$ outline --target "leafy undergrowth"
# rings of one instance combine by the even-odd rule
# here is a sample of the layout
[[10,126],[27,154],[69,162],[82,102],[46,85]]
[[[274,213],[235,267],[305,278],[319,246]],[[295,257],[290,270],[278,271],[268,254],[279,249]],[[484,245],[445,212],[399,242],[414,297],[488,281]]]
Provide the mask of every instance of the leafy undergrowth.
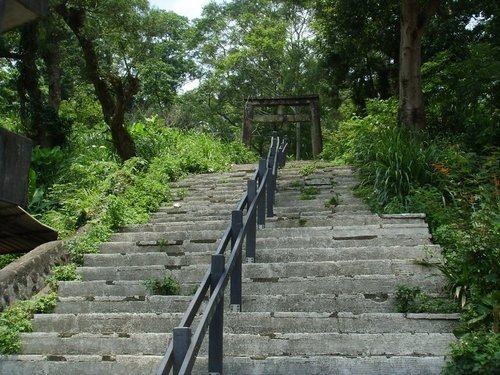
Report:
[[23,332],[32,332],[32,324],[31,320],[36,313],[50,313],[55,308],[57,297],[56,293],[53,292],[47,295],[35,297],[29,300],[16,302],[0,315],[0,353],[5,354],[11,354],[19,352],[21,345],[19,334]]
[[[447,291],[450,297],[455,299],[461,311],[461,324],[455,333],[462,338],[452,349],[449,362],[445,370],[445,374],[490,374],[496,361],[498,367],[500,352],[498,327],[500,299],[499,285],[500,281],[500,150],[493,145],[483,145],[483,149],[471,149],[462,143],[459,135],[436,136],[432,138],[427,134],[416,134],[396,126],[397,103],[393,100],[382,101],[374,100],[367,103],[367,115],[363,117],[350,117],[341,121],[336,132],[326,134],[324,158],[338,162],[350,163],[357,167],[361,182],[357,191],[377,213],[399,213],[410,212],[425,213],[434,241],[441,245],[444,261],[439,267],[447,281]],[[420,311],[432,311],[438,306],[419,290],[398,290],[405,301],[406,307]]]
[[[110,148],[109,136],[102,136],[98,129],[81,129],[80,133],[74,134],[65,148],[43,149],[35,148],[30,179],[30,211],[41,221],[57,230],[62,238],[73,236],[78,228],[85,226],[85,231],[65,243],[73,263],[62,266],[54,267],[47,281],[53,291],[50,295],[17,302],[0,316],[0,353],[17,353],[20,348],[19,332],[31,332],[31,319],[34,313],[49,312],[55,305],[58,281],[79,280],[76,267],[82,263],[85,254],[98,252],[98,244],[107,240],[112,232],[121,226],[146,222],[150,214],[170,199],[169,183],[191,173],[216,172],[226,170],[234,163],[254,162],[257,158],[240,143],[224,143],[210,136],[194,132],[187,132],[163,126],[153,118],[143,123],[135,123],[129,128],[137,144],[138,156],[121,163]],[[5,266],[16,257],[3,257]],[[162,280],[160,287],[164,289],[166,281]]]

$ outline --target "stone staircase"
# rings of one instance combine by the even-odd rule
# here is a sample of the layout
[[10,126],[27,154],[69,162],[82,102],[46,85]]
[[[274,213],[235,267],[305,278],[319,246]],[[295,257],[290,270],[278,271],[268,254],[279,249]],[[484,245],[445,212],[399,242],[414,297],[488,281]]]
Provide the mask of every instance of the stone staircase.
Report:
[[[224,318],[225,374],[438,374],[450,342],[455,340],[452,330],[458,317],[454,314],[396,314],[393,294],[399,284],[418,286],[431,293],[440,293],[443,282],[438,270],[425,264],[439,260],[439,247],[431,244],[429,232],[422,215],[375,215],[349,191],[357,180],[349,167],[325,167],[303,177],[304,163],[280,171],[274,218],[268,219],[265,229],[258,231],[256,263],[243,265],[243,313],[227,312]],[[194,176],[175,184],[179,200],[155,213],[150,224],[126,227],[101,246],[101,254],[87,255],[79,271],[84,281],[61,282],[59,302],[55,313],[35,315],[33,333],[23,334],[23,349],[20,355],[0,357],[0,374],[154,374],[170,339],[172,330],[178,323],[209,263],[218,241],[229,222],[230,212],[241,198],[254,166],[240,166],[228,173]],[[144,280],[166,276],[175,276],[181,284],[181,295],[173,296],[152,295],[145,289]],[[195,373],[207,373],[206,342],[195,365]]]

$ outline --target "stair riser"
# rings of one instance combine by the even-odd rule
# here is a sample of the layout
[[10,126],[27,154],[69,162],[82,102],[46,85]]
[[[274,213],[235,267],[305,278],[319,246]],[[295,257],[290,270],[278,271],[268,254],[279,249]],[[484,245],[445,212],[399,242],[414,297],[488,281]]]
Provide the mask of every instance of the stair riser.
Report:
[[[224,362],[224,373],[231,374],[260,375],[264,374],[283,375],[297,374],[320,375],[328,374],[349,375],[388,375],[439,375],[444,364],[443,358],[437,357],[404,357],[400,356],[387,358],[387,356],[358,358],[336,357],[277,357],[253,359],[248,357],[226,358]],[[60,375],[131,374],[152,375],[156,374],[162,356],[119,356],[113,357],[113,361],[102,361],[100,356],[89,357],[71,356],[65,356],[63,361],[53,361],[45,362],[43,356],[31,356],[23,362],[19,363],[23,356],[17,356],[10,360],[0,360],[0,373],[14,375]],[[193,374],[207,374],[207,360],[205,356],[196,360]]]
[[109,267],[113,266],[117,267],[134,266],[151,266],[155,265],[176,266],[186,266],[203,264],[207,265],[210,263],[211,253],[205,253],[195,254],[191,253],[181,256],[172,256],[165,253],[155,252],[154,253],[134,254],[91,254],[84,256],[84,265],[90,267]]
[[198,252],[202,253],[209,252],[214,253],[220,241],[211,239],[204,242],[178,241],[179,245],[168,244],[164,245],[155,241],[150,244],[146,243],[142,243],[138,244],[133,242],[111,242],[100,244],[99,248],[103,254],[138,254],[156,252],[161,252],[173,256],[182,256],[187,253],[192,252]]
[[[425,319],[426,315],[419,319],[406,319],[403,314],[370,314],[354,315],[350,314],[290,313],[244,313],[226,313],[224,319],[224,332],[234,334],[255,334],[262,335],[277,332],[286,333],[405,333],[452,332],[456,325],[456,320]],[[82,333],[117,333],[121,332],[134,333],[170,333],[180,322],[182,314],[123,314],[55,315],[36,315],[34,320],[33,327],[36,332]],[[195,320],[194,327],[198,324]]]
[[[438,293],[442,291],[444,283],[443,277],[412,276],[400,275],[401,276],[359,277],[336,277],[265,279],[243,280],[243,289],[245,294],[271,295],[294,294],[299,290],[304,294],[329,294],[346,293],[350,294],[363,293],[375,294],[380,293],[393,293],[399,285],[419,286],[425,291]],[[63,297],[72,296],[83,296],[87,297],[98,296],[144,296],[148,294],[143,281],[117,281],[109,284],[104,281],[70,281],[60,283],[59,290],[59,295]],[[183,291],[192,290],[199,282],[195,282],[190,285],[185,282]]]
[[[420,275],[437,276],[442,275],[437,268],[424,265],[415,264],[411,261],[393,261],[383,260],[355,261],[287,263],[275,263],[267,264],[255,263],[251,264],[247,263],[243,264],[243,277],[251,279],[268,278],[315,277],[366,275]],[[175,278],[181,283],[188,283],[199,282],[208,269],[208,264],[199,264],[186,266],[179,269],[165,269],[170,266],[150,266],[96,267],[79,267],[78,272],[85,281],[100,280],[139,280],[158,279],[169,275]]]
[[[334,239],[339,238],[367,237],[392,238],[425,238],[427,239],[431,237],[426,227],[419,227],[415,228],[409,227],[375,228],[365,228],[361,226],[357,228],[348,229],[325,227],[293,228],[275,228],[271,230],[267,230],[259,231],[258,238],[277,238],[302,237],[306,238],[313,237],[317,238],[321,237]],[[223,230],[204,230],[202,231],[180,231],[158,232],[126,233],[116,233],[111,236],[111,241],[122,242],[157,241],[212,240],[216,240],[222,236]]]
[[[339,334],[335,333],[309,334],[272,334],[268,336],[252,335],[236,335],[226,334],[224,338],[224,355],[229,356],[265,356],[300,355],[350,355],[354,356],[369,355],[430,355],[443,356],[449,351],[449,343],[455,341],[454,335],[449,333],[439,334]],[[61,338],[54,334],[23,334],[23,347],[22,354],[86,354],[91,353],[100,355],[119,354],[133,354],[162,355],[168,343],[171,334],[131,334],[126,337],[91,335],[77,335],[67,338]],[[207,352],[205,340],[200,351],[202,355]]]

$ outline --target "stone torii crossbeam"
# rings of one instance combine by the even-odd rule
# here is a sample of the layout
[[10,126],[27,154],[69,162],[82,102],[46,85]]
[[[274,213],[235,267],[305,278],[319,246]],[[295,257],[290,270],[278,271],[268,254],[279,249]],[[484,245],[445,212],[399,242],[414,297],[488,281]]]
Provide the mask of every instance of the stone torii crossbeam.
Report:
[[[244,114],[243,135],[242,139],[244,144],[250,146],[252,127],[252,122],[269,123],[275,123],[312,122],[311,130],[312,148],[313,158],[318,157],[322,150],[322,141],[320,121],[319,98],[318,94],[308,96],[286,97],[265,98],[267,97],[255,98],[249,98],[245,100]],[[288,115],[284,114],[268,115],[254,115],[254,107],[285,107],[287,106],[291,107],[310,106],[310,114],[296,114]]]

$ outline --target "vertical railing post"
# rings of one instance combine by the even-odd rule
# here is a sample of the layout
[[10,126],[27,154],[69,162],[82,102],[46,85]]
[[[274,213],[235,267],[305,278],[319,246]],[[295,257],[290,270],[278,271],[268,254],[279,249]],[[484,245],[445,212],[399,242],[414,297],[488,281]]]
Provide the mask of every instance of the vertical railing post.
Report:
[[[232,272],[231,277],[230,302],[231,307],[231,311],[236,312],[241,312],[242,288],[242,255],[241,244],[237,252],[236,259],[236,263]],[[231,251],[234,251],[236,240],[242,228],[243,224],[243,215],[242,211],[238,210],[232,211],[231,228]]]
[[[256,209],[249,216],[248,214],[247,223],[248,227],[247,231],[246,240],[246,253],[247,263],[252,263],[255,261],[256,241]],[[253,203],[256,198],[257,194],[257,182],[251,178],[247,183],[247,194],[249,205]]]
[[268,167],[268,175],[266,185],[267,183],[266,190],[266,204],[267,216],[268,218],[272,218],[274,216],[274,212],[273,208],[274,204],[274,194],[273,173],[273,167],[271,166],[272,167]]
[[[266,209],[266,189],[265,185],[258,203],[257,222],[260,230],[265,227]],[[263,178],[266,172],[267,168],[267,163],[266,159],[261,159],[259,162],[259,188],[263,182]]]
[[176,327],[173,331],[173,374],[178,375],[181,367],[186,355],[188,349],[191,342],[191,327]]
[[[209,327],[209,338],[208,351],[209,355],[208,362],[208,372],[211,374],[217,374],[222,375],[223,371],[223,312],[224,312],[223,308],[224,298],[222,297],[219,302]],[[211,294],[213,294],[220,279],[224,272],[225,264],[225,259],[223,254],[217,254],[212,256],[211,269]]]

